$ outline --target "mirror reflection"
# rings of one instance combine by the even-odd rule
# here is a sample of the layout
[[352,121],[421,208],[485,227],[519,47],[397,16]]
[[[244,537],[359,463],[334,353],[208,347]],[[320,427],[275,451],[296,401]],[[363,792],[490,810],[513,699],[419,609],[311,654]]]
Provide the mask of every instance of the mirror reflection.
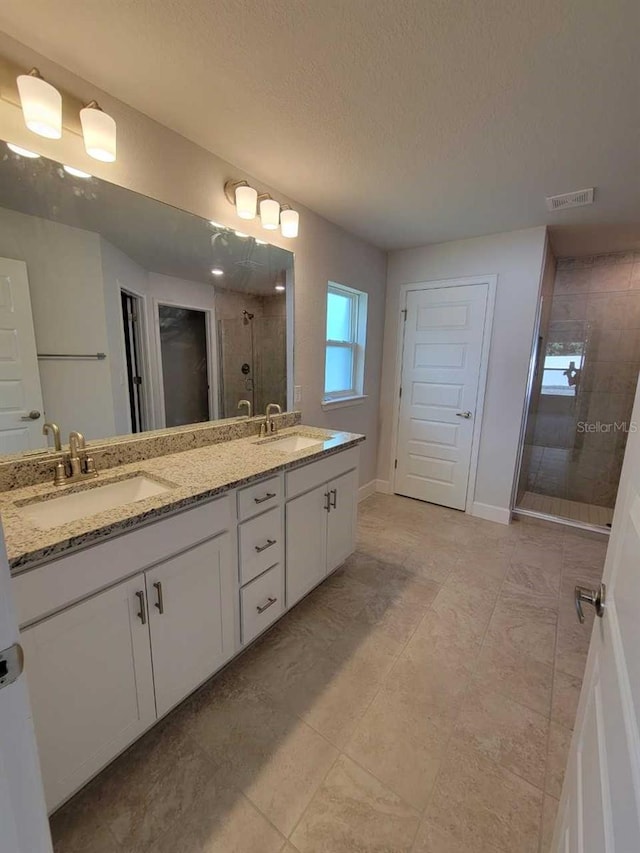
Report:
[[286,409],[293,348],[293,254],[279,248],[91,176],[84,177],[49,159],[21,157],[3,145],[0,155],[0,455],[45,448],[44,421],[58,423],[63,437],[78,429],[88,440],[225,418],[262,413],[271,401]]

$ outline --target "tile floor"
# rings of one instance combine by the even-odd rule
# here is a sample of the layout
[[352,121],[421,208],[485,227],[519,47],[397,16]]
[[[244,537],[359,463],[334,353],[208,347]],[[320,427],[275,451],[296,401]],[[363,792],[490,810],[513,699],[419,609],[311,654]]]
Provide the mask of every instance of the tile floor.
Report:
[[346,853],[540,853],[548,851],[591,629],[576,622],[571,595],[576,579],[595,584],[602,570],[606,539],[524,520],[507,527],[473,519],[457,512],[394,496],[374,495],[361,505],[358,550],[348,562],[236,661],[197,692],[66,805],[51,819],[56,853]]
[[529,510],[543,514],[576,521],[604,528],[610,527],[613,519],[614,509],[612,508],[563,499],[526,491],[518,503],[518,509]]

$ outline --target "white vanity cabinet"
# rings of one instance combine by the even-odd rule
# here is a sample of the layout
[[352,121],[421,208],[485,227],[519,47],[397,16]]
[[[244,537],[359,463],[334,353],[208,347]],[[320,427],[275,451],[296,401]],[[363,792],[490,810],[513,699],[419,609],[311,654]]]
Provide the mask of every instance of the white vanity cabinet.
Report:
[[151,651],[147,624],[137,615],[144,612],[144,577],[138,576],[117,585],[63,611],[23,631],[21,636],[47,805],[51,810],[67,797],[151,725],[156,718]]
[[292,606],[345,560],[355,549],[356,524],[358,448],[354,448],[294,470],[286,475],[286,574],[287,608]]
[[159,717],[163,715],[224,664],[233,651],[233,620],[224,618],[223,605],[228,607],[234,596],[233,572],[229,572],[230,550],[229,534],[225,533],[154,567],[145,573],[145,577],[157,712]]

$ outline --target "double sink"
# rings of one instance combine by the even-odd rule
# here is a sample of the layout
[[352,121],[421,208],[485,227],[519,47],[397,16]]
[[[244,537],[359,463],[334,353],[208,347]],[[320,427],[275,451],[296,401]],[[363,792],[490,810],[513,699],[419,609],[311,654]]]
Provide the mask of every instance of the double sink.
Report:
[[[137,474],[126,478],[108,481],[59,496],[48,496],[43,499],[16,505],[24,519],[40,530],[50,530],[75,521],[169,492],[176,485],[162,482],[144,474]],[[294,432],[280,438],[269,438],[256,442],[257,446],[267,445],[271,449],[290,454],[324,443],[331,435],[318,438]]]

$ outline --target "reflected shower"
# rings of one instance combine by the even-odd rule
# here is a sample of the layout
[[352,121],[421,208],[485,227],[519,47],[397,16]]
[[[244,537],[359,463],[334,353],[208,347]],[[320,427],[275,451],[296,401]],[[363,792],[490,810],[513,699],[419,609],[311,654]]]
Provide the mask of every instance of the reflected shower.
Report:
[[244,325],[248,325],[250,321],[254,319],[254,314],[247,311],[248,310],[243,310],[243,323]]

